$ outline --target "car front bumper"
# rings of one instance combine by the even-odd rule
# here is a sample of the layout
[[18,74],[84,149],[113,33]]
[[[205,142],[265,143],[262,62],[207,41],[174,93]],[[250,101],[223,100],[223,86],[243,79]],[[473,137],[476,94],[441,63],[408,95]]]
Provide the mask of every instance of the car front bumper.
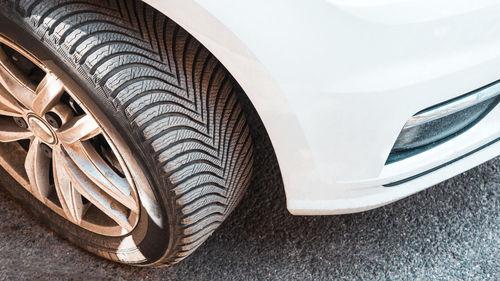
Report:
[[[182,25],[216,55],[241,85],[257,110],[270,136],[280,165],[290,212],[300,215],[320,215],[358,212],[393,202],[458,174],[500,154],[500,143],[494,141],[500,137],[500,110],[498,106],[471,129],[447,142],[412,157],[387,165],[387,158],[403,126],[410,117],[424,109],[470,92],[500,79],[500,0],[359,0],[347,1],[333,0],[219,1],[199,0],[182,2],[147,0],[153,5]],[[384,186],[396,182],[401,184]]]
[[[500,11],[498,1],[480,1],[474,5],[452,1],[391,1],[360,1],[348,4],[331,1],[331,15],[321,21],[323,29],[328,25],[329,34],[321,34],[321,52],[310,56],[308,69],[322,69],[309,75],[318,83],[308,88],[298,82],[283,86],[285,92],[295,92],[290,101],[298,116],[311,148],[313,162],[318,166],[317,181],[296,189],[287,187],[288,208],[293,214],[310,215],[351,213],[370,209],[398,200],[465,171],[500,154],[500,107],[498,106],[471,129],[449,141],[407,159],[386,165],[387,158],[405,122],[416,113],[424,109],[464,94],[500,79],[500,22],[495,19]],[[297,76],[295,81],[303,81]]]

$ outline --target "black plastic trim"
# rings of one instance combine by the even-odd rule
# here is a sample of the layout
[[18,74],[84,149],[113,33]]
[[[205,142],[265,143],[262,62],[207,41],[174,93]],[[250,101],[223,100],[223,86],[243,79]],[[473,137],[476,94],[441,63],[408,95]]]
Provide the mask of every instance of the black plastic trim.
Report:
[[456,162],[465,158],[491,145],[495,143],[500,141],[500,138],[498,138],[494,140],[465,154],[457,158],[445,163],[428,170],[418,174],[398,181],[383,185],[385,187],[393,187],[413,180],[428,174],[445,167]]
[[[404,151],[391,151],[386,161],[385,166],[408,158],[421,153],[435,147],[448,141],[460,135],[468,130],[474,126],[478,123],[492,111],[500,102],[500,96],[491,98],[496,100],[491,104],[489,108],[484,111],[480,116],[472,121],[466,126],[453,134],[436,141],[427,145]],[[477,92],[477,90],[473,92]]]

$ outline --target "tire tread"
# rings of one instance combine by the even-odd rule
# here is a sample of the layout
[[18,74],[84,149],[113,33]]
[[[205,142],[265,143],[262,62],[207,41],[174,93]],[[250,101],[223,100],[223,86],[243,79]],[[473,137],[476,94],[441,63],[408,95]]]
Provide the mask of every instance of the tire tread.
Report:
[[180,261],[202,244],[229,214],[240,199],[249,182],[252,168],[253,152],[250,134],[244,115],[237,99],[239,89],[227,71],[215,57],[194,38],[171,20],[140,1],[127,0],[105,1],[83,0],[74,1],[54,0],[50,1],[22,0],[14,3],[39,38],[58,50],[109,99],[130,123],[133,130],[139,132],[144,146],[150,150],[151,158],[165,182],[166,194],[170,195],[176,211],[174,222],[178,224],[179,233],[173,247],[159,262],[169,264]]

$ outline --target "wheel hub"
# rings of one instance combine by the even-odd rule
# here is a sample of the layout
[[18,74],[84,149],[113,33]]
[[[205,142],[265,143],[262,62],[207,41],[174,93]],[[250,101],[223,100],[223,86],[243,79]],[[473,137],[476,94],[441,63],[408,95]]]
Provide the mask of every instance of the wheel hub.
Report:
[[28,121],[29,129],[33,132],[34,136],[40,138],[44,143],[49,144],[53,144],[57,143],[57,137],[56,135],[47,123],[41,118],[37,116],[33,115],[29,115],[27,119],[28,119]]

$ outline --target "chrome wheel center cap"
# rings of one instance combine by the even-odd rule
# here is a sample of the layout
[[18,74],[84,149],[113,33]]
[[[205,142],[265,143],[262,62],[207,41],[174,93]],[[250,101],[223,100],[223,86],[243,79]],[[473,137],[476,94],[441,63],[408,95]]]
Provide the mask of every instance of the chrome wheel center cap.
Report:
[[57,139],[54,133],[48,124],[40,118],[32,115],[28,117],[28,123],[31,130],[35,136],[39,138],[44,142],[48,144],[55,144]]

